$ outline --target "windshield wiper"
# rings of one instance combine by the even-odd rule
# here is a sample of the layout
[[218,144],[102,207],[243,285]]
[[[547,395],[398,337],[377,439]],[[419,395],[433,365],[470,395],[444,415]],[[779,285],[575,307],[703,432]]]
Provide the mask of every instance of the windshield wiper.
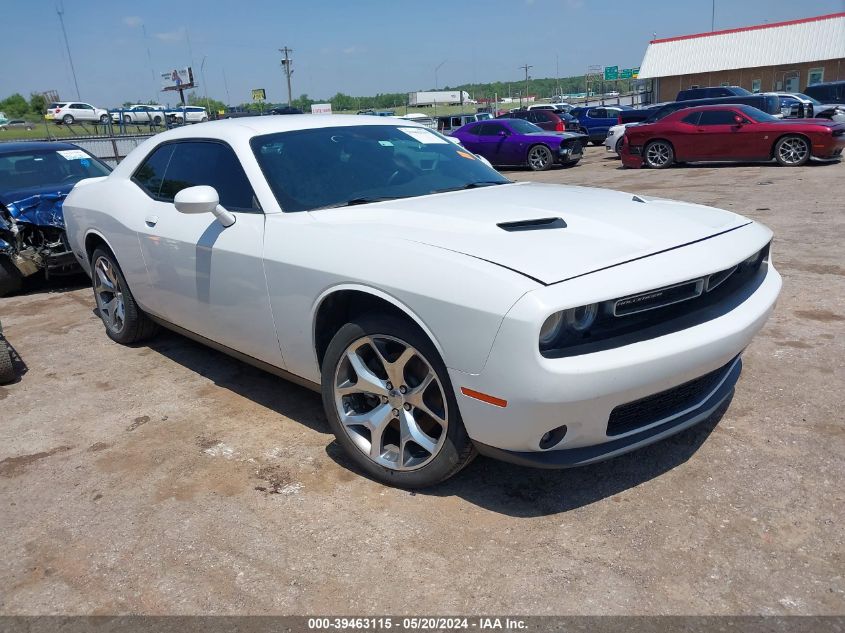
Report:
[[344,202],[340,202],[308,209],[310,211],[337,208],[367,204],[398,199],[406,198],[409,196],[387,196],[375,197],[361,197],[353,198]]
[[477,182],[469,183],[465,185],[454,187],[432,190],[430,194],[449,192],[465,190],[504,184],[508,184],[510,181],[479,181]]

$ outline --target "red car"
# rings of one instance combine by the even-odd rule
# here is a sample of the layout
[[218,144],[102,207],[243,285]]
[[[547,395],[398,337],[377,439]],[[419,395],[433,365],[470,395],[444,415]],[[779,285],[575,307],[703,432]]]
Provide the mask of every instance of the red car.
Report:
[[623,166],[630,167],[666,168],[676,162],[719,161],[769,161],[773,159],[784,166],[797,166],[805,164],[811,157],[822,159],[834,159],[840,156],[845,148],[845,124],[817,119],[778,119],[751,106],[739,105],[713,105],[695,107],[679,110],[653,123],[630,126],[626,130],[621,155]]

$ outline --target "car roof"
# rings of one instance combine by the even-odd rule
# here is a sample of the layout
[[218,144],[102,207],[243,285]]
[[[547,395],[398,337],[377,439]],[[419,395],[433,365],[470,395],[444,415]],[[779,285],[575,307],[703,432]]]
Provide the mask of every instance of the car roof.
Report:
[[59,150],[82,149],[75,145],[70,143],[51,141],[23,141],[21,142],[6,142],[0,143],[0,154],[10,154],[29,151],[46,149],[51,150]]
[[406,127],[424,127],[410,120],[393,117],[375,117],[367,115],[303,114],[293,114],[282,117],[276,116],[255,116],[204,122],[189,126],[184,126],[161,133],[153,137],[159,142],[187,138],[205,138],[217,136],[250,138],[255,136],[283,132],[330,127],[340,127],[384,125],[400,125]]

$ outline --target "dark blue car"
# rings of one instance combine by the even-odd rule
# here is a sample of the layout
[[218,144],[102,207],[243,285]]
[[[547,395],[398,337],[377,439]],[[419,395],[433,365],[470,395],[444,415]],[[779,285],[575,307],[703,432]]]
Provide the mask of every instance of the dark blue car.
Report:
[[613,126],[617,125],[619,121],[620,112],[634,109],[628,106],[596,106],[592,107],[581,107],[570,109],[570,114],[578,119],[580,128],[582,133],[588,135],[588,140],[597,145],[604,143],[609,129]]
[[83,179],[108,175],[111,171],[109,167],[76,145],[56,142],[17,142],[13,143],[0,143],[0,297],[15,291],[21,287],[23,278],[43,270],[47,276],[74,272],[78,265],[67,245],[62,208],[63,201],[75,184]]

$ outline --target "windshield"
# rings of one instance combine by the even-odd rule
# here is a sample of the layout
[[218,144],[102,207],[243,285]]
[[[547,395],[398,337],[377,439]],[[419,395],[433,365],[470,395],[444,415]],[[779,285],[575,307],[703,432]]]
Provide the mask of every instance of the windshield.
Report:
[[739,107],[744,114],[756,122],[778,122],[782,120],[751,106],[744,105]]
[[793,93],[794,95],[800,99],[804,100],[809,101],[814,105],[821,105],[821,102],[814,98],[802,93]]
[[538,126],[532,123],[522,119],[518,119],[509,119],[508,121],[512,130],[519,134],[544,133],[544,130]]
[[18,191],[27,189],[68,186],[87,178],[106,176],[110,173],[110,169],[82,149],[75,149],[26,151],[0,155],[0,189],[8,191]]
[[395,125],[360,125],[309,129],[258,136],[251,140],[252,149],[273,193],[284,211],[304,211],[353,205],[505,183],[511,182],[468,151],[427,128]]

